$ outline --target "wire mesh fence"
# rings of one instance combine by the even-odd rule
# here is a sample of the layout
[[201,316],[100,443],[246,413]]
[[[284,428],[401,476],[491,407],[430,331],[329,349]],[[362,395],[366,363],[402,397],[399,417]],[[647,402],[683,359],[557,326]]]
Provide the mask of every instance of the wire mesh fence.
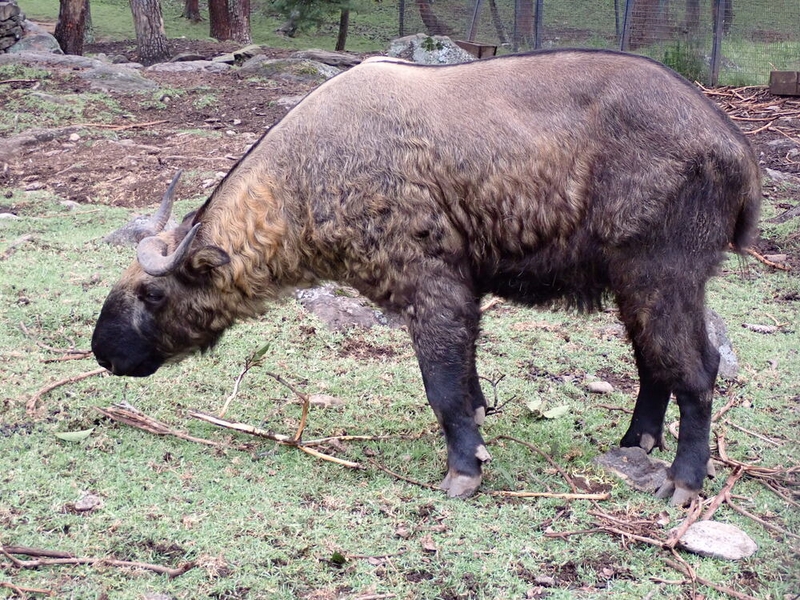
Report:
[[401,35],[419,33],[438,34],[498,47],[498,52],[543,48],[570,47],[621,49],[646,55],[661,61],[691,79],[717,85],[755,85],[768,83],[770,70],[800,70],[800,0],[400,0],[398,25]]

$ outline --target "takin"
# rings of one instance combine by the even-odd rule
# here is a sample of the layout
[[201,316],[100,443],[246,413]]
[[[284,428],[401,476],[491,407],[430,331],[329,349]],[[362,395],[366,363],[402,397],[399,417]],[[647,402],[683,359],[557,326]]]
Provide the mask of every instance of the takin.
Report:
[[445,434],[448,470],[440,487],[456,498],[472,495],[481,483],[482,463],[490,459],[479,430],[487,410],[475,365],[481,298],[489,293],[526,305],[564,306],[590,311],[613,299],[632,345],[640,384],[632,419],[620,445],[663,449],[663,421],[672,394],[680,410],[680,432],[675,457],[658,496],[684,505],[697,495],[711,469],[709,442],[713,390],[720,356],[708,340],[704,318],[705,286],[729,248],[744,251],[755,233],[761,193],[759,167],[747,140],[728,118],[688,82],[653,60],[614,52],[565,50],[506,56],[451,66],[422,66],[389,59],[371,59],[321,85],[276,123],[224,178],[199,210],[186,216],[179,228],[142,239],[136,258],[106,298],[91,341],[98,363],[116,375],[145,376],[193,351],[210,349],[235,321],[265,312],[267,300],[326,279],[342,282],[405,319],[422,375],[427,399]]

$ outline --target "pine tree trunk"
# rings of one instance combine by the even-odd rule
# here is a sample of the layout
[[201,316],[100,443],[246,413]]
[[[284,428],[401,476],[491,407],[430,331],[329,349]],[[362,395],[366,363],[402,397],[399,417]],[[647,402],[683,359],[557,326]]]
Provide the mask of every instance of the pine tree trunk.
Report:
[[185,0],[184,7],[184,12],[180,15],[193,23],[198,23],[202,21],[202,17],[200,13],[199,0]]
[[250,0],[209,0],[210,36],[220,41],[232,40],[242,43],[251,43],[250,28]]
[[169,46],[164,29],[160,0],[130,0],[137,42],[137,52],[140,62],[147,65],[167,60],[170,56]]
[[84,36],[86,16],[86,6],[83,0],[60,0],[60,6],[58,20],[54,32],[54,36],[65,54],[76,55],[82,55],[83,51]]
[[349,16],[350,12],[349,9],[343,8],[340,13],[340,17],[338,35],[335,50],[338,51],[344,51],[345,49],[349,25]]
[[86,13],[84,33],[83,40],[84,38],[84,44],[90,44],[95,42],[94,31],[91,12],[90,0],[85,0],[85,7]]

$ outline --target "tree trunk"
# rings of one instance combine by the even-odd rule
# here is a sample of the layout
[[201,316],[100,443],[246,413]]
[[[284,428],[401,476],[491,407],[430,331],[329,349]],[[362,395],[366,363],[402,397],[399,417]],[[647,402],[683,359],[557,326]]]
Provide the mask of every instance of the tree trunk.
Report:
[[198,23],[203,20],[200,11],[199,4],[199,0],[185,0],[183,14],[182,12],[181,17],[185,18],[193,23]]
[[348,32],[349,22],[349,16],[350,12],[348,8],[343,8],[340,13],[340,17],[338,35],[335,50],[338,51],[344,51],[345,49]]
[[91,12],[90,0],[85,0],[85,7],[86,13],[84,33],[84,44],[89,44],[94,43],[95,39],[94,35],[94,31]]
[[54,36],[65,54],[76,55],[82,55],[83,51],[84,36],[86,16],[86,6],[83,0],[60,0],[60,6],[58,20],[55,27]]
[[250,24],[250,0],[209,0],[210,36],[220,41],[233,40],[240,43],[251,43]]
[[147,65],[167,60],[170,55],[169,45],[165,34],[160,0],[130,0],[137,42],[137,52],[140,62]]

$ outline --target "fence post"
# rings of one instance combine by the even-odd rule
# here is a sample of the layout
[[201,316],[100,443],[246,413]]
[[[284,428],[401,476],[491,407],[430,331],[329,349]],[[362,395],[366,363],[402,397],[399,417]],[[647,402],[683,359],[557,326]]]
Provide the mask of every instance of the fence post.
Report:
[[471,20],[468,29],[467,37],[467,41],[472,42],[474,41],[477,34],[478,19],[479,19],[482,2],[482,0],[475,0],[474,8]]
[[543,0],[535,0],[534,29],[534,49],[540,49],[541,47],[542,28],[543,12]]
[[403,37],[405,29],[405,0],[399,0],[399,37]]
[[719,71],[722,55],[721,46],[724,33],[724,26],[725,8],[726,0],[714,0],[713,7],[714,26],[713,33],[713,41],[711,59],[710,86],[717,86],[719,79]]
[[630,31],[632,24],[632,16],[635,0],[625,0],[625,8],[622,27],[622,32],[620,40],[620,51],[628,51],[630,36]]

